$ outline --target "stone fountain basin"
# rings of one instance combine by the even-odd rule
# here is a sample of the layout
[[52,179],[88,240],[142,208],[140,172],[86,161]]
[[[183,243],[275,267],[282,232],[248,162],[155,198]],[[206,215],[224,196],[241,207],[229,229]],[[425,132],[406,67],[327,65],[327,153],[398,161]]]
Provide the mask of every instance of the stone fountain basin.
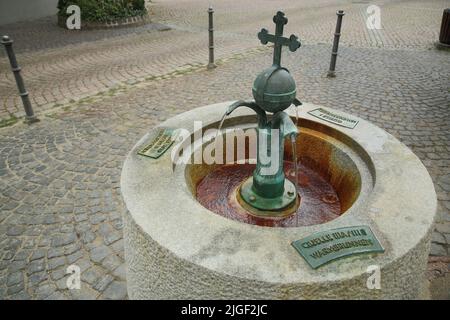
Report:
[[[298,122],[300,133],[296,141],[297,159],[308,167],[312,169],[329,182],[338,195],[341,205],[341,213],[346,212],[353,204],[355,209],[364,201],[373,188],[373,165],[364,149],[354,143],[345,135],[341,132],[323,124],[303,118],[299,118]],[[221,131],[224,138],[222,163],[226,163],[227,143],[224,132],[229,128],[237,128],[242,129],[229,137],[236,138],[234,145],[234,162],[243,159],[249,159],[250,152],[248,143],[250,134],[244,130],[255,128],[255,118],[253,114],[245,114],[227,118]],[[224,164],[216,164],[212,165],[204,163],[197,164],[191,163],[179,168],[181,173],[184,169],[188,188],[195,198],[198,184],[204,177]],[[290,139],[285,139],[284,154],[284,159],[288,161],[293,160]],[[246,140],[244,157],[238,157],[237,146],[237,139]],[[204,132],[211,128],[210,124],[204,127]],[[194,152],[202,152],[202,148],[197,148]],[[292,119],[294,123],[298,121],[294,116]],[[217,123],[213,123],[212,127],[217,128]],[[257,154],[255,149],[253,155]]]
[[[331,183],[339,195],[342,214],[339,218],[319,225],[285,228],[270,228],[247,224],[225,218],[206,209],[195,199],[195,184],[215,166],[197,165],[172,165],[170,151],[156,160],[137,155],[138,151],[156,135],[154,128],[138,142],[128,155],[122,171],[121,190],[127,209],[124,232],[128,291],[130,299],[303,299],[326,298],[416,298],[424,296],[424,277],[437,202],[432,180],[419,159],[405,146],[385,131],[362,119],[328,108],[323,109],[360,121],[353,130],[316,118],[307,112],[321,107],[305,103],[300,109],[300,135],[297,148],[298,154]],[[385,249],[385,253],[357,255],[334,261],[315,270],[309,266],[291,245],[292,242],[323,230],[368,224]],[[193,121],[202,121],[205,129],[217,127],[225,110],[232,102],[226,102],[194,109],[172,118],[159,125],[165,127],[184,128],[193,133]],[[256,118],[250,109],[242,108],[231,115],[223,127],[254,127]],[[368,289],[366,284],[369,277],[368,267],[376,265],[381,269],[381,289]],[[295,118],[295,111],[289,115]]]

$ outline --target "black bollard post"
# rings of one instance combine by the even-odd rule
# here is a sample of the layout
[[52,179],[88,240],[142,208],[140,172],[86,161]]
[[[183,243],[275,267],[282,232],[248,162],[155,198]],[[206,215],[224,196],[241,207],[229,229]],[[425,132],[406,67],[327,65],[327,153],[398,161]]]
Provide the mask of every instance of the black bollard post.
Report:
[[213,31],[214,33],[213,22],[213,15],[214,11],[212,7],[209,7],[208,11],[209,21],[209,62],[207,66],[207,69],[211,69],[216,68],[216,66],[214,62],[214,38]]
[[13,50],[12,45],[13,41],[6,35],[2,37],[1,42],[5,47],[10,63],[16,82],[23,104],[26,113],[25,122],[29,124],[35,122],[39,121],[34,114],[29,98],[28,93],[26,90],[23,79],[20,73],[21,69],[18,65],[16,57]]
[[439,35],[439,40],[436,44],[437,49],[450,49],[450,8],[446,8],[448,9],[444,9],[441,23],[441,27]]
[[337,18],[336,30],[335,31],[334,40],[331,57],[330,66],[327,76],[330,77],[335,77],[335,70],[337,57],[338,53],[339,39],[341,34],[342,18],[345,14],[343,10],[340,10],[336,12]]

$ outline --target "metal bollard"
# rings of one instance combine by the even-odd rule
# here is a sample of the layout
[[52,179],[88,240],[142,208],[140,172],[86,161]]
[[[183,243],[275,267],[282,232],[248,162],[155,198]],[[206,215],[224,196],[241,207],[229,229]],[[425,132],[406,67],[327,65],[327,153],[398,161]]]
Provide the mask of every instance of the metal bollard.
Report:
[[214,34],[213,21],[213,15],[214,11],[212,7],[209,7],[208,11],[209,21],[209,62],[207,66],[207,69],[212,69],[216,68],[216,66],[214,62],[214,37],[213,32]]
[[24,83],[23,79],[20,73],[21,69],[18,65],[16,57],[13,50],[12,45],[13,41],[9,37],[9,36],[4,35],[1,42],[5,47],[10,63],[16,82],[17,86],[19,90],[19,94],[21,97],[25,111],[26,115],[25,119],[25,123],[29,123],[28,124],[39,121],[34,114]]
[[334,40],[331,57],[330,66],[327,76],[330,77],[335,77],[335,70],[337,57],[338,53],[339,39],[341,34],[342,18],[345,14],[343,10],[340,10],[336,12],[337,18],[336,30],[335,31]]

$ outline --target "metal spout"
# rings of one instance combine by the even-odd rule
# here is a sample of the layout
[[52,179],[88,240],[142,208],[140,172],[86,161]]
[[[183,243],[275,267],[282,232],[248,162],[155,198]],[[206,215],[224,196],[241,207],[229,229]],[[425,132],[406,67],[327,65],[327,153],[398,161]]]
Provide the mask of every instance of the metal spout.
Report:
[[241,106],[247,107],[255,111],[258,117],[258,128],[262,128],[266,127],[267,123],[267,117],[265,111],[261,108],[254,102],[253,101],[249,102],[243,101],[244,100],[239,100],[234,103],[228,107],[225,114],[228,116],[235,110],[239,107],[243,107]]

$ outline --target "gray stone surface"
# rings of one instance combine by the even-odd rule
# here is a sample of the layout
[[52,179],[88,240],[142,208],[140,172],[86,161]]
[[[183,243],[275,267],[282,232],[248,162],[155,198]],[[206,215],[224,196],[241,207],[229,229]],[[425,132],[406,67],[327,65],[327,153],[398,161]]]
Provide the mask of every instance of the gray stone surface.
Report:
[[[175,1],[157,3],[153,7],[157,19],[164,23],[180,26],[168,32],[144,32],[133,37],[126,31],[125,37],[108,36],[101,40],[87,43],[55,36],[44,22],[44,26],[31,23],[1,32],[13,35],[27,86],[31,93],[35,109],[42,121],[29,127],[21,123],[0,129],[0,298],[15,299],[34,298],[37,286],[46,281],[55,283],[64,276],[68,264],[50,271],[47,265],[49,259],[79,252],[84,256],[75,262],[84,272],[95,266],[101,277],[119,270],[123,278],[123,239],[107,245],[98,227],[107,223],[122,238],[122,215],[124,211],[118,181],[123,160],[136,141],[152,127],[172,116],[202,105],[250,96],[250,88],[255,74],[271,63],[271,49],[262,49],[254,34],[263,26],[271,27],[272,7],[263,8],[250,0],[242,4],[251,9],[239,16],[223,7],[216,12],[218,68],[210,72],[203,70],[208,55],[205,49],[204,8],[210,4],[205,0],[191,1],[188,8]],[[450,196],[445,187],[450,165],[449,125],[450,99],[449,94],[450,60],[447,52],[431,50],[432,43],[437,37],[442,9],[448,2],[432,0],[425,5],[420,1],[384,2],[390,17],[385,19],[384,41],[381,45],[363,29],[358,15],[366,4],[349,4],[345,18],[336,79],[325,78],[329,62],[336,7],[328,6],[301,8],[306,2],[295,1],[296,10],[289,26],[299,26],[286,31],[299,34],[304,44],[297,54],[284,54],[283,61],[296,78],[300,100],[339,109],[371,121],[399,139],[417,154],[432,176],[439,203],[437,225],[447,243],[431,247],[434,258],[449,253]],[[11,97],[3,100],[0,118],[22,110],[11,73],[5,59],[0,59],[1,78],[0,97]],[[122,261],[121,267],[112,272],[90,260],[90,249],[106,244]],[[62,226],[72,224],[78,237],[73,244],[52,248],[53,236],[62,235]],[[8,295],[6,283],[7,275],[19,271],[24,275],[24,289],[16,294]],[[84,281],[81,291],[61,291],[66,298],[99,298],[101,293]],[[30,259],[45,261],[45,270],[27,276]],[[20,235],[6,235],[10,226],[22,226],[26,230]],[[135,85],[122,87],[111,83],[131,79],[139,79]],[[75,103],[69,103],[70,98],[76,100],[88,92],[91,98]],[[92,225],[90,219],[97,213],[102,221]],[[105,88],[115,88],[106,94],[94,96]],[[220,30],[225,24],[227,29],[227,40]],[[136,61],[146,65],[145,70],[136,67]],[[127,53],[115,49],[120,42]],[[31,250],[30,258],[15,260],[28,255],[24,250]],[[119,66],[115,73],[110,74],[111,66]],[[245,36],[235,30],[245,31]]]
[[[359,299],[364,298],[404,299],[419,298],[425,282],[425,271],[437,205],[436,195],[431,178],[420,160],[407,148],[387,132],[362,119],[354,129],[344,128],[313,117],[307,113],[320,106],[304,102],[298,116],[333,128],[333,137],[341,142],[329,142],[344,151],[356,165],[361,175],[361,193],[351,207],[338,218],[321,225],[291,228],[265,228],[233,221],[212,213],[200,205],[190,194],[186,180],[186,164],[181,164],[173,168],[170,151],[154,162],[136,153],[156,133],[152,130],[140,140],[129,153],[123,167],[121,179],[121,191],[128,210],[124,235],[127,270],[128,295],[133,299],[264,299],[300,299],[323,298]],[[313,271],[290,244],[315,232],[342,227],[368,224],[386,249],[383,254],[354,256],[336,261]],[[167,120],[162,126],[188,129],[192,134],[194,121],[201,121],[204,127],[219,123],[230,101],[195,109]],[[368,277],[366,270],[369,265],[378,265],[383,276],[382,290],[369,290],[365,284]],[[246,109],[228,117],[237,126],[245,128],[255,126],[244,119],[253,112]],[[296,114],[290,109],[291,117]]]
[[124,281],[113,281],[107,288],[104,292],[101,297],[102,299],[113,300],[119,300],[124,299],[127,295],[127,289],[126,282]]
[[110,254],[111,254],[111,250],[108,247],[104,246],[99,246],[92,249],[90,254],[92,262],[99,263],[104,259]]

